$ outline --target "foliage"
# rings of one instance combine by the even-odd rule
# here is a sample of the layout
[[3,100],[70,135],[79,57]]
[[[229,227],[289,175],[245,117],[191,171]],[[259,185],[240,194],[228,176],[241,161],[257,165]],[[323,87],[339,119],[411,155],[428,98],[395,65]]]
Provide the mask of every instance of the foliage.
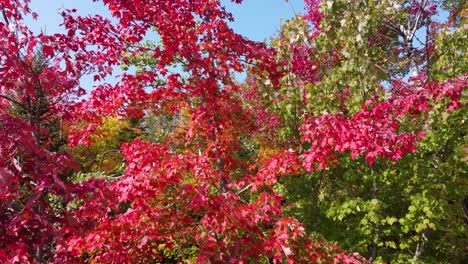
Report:
[[[0,133],[4,139],[0,143],[0,262],[11,263],[357,263],[378,262],[463,262],[467,236],[466,217],[468,210],[466,188],[467,158],[465,41],[466,7],[459,1],[428,1],[306,0],[306,14],[287,21],[269,45],[248,40],[228,27],[233,18],[218,0],[143,1],[102,0],[113,20],[98,15],[82,17],[74,10],[62,10],[64,33],[34,35],[22,22],[25,16],[38,16],[29,9],[27,0],[6,0],[1,2],[0,43]],[[78,79],[87,74],[99,82],[86,97]],[[449,10],[447,22],[434,22],[442,7]],[[248,72],[247,80],[240,84],[234,77],[239,72]],[[111,74],[117,65],[125,72],[118,77]],[[116,84],[102,82],[111,75]],[[63,146],[67,136],[69,147]]]
[[[466,34],[464,27],[463,8],[453,12],[459,22],[458,26],[449,21],[445,24],[435,22],[435,13],[440,12],[435,1],[306,1],[307,13],[286,22],[271,43],[277,52],[276,62],[288,70],[278,86],[272,85],[265,74],[251,73],[246,93],[255,95],[255,104],[267,110],[263,115],[280,117],[278,125],[256,137],[266,137],[276,133],[278,139],[266,143],[260,142],[260,148],[276,146],[295,150],[301,154],[302,164],[306,172],[301,177],[283,178],[278,188],[295,207],[286,209],[289,214],[299,219],[315,237],[338,241],[342,247],[358,251],[372,261],[405,263],[412,261],[440,262],[449,260],[453,263],[464,262],[463,245],[466,241],[466,229],[462,223],[466,210],[466,179],[466,135],[465,104],[466,72],[463,58]],[[452,120],[458,127],[451,126],[440,120]],[[298,131],[302,133],[286,133],[282,131]],[[444,6],[454,6],[447,2]]]
[[[81,95],[83,90],[77,86],[77,72],[62,69],[62,64],[69,64],[70,54],[62,50],[63,46],[60,42],[55,42],[52,36],[34,35],[20,22],[24,14],[30,12],[26,3],[15,1],[4,1],[0,4],[4,21],[0,23],[1,45],[0,118],[0,133],[2,137],[0,147],[0,262],[7,263],[45,262],[54,256],[56,241],[63,238],[61,228],[69,215],[62,206],[72,199],[71,188],[67,181],[70,171],[76,167],[69,154],[58,151],[63,143],[60,124],[69,118],[68,112],[75,97]],[[56,55],[52,56],[53,49],[50,44],[55,43]]]
[[123,165],[122,161],[123,155],[119,152],[122,142],[128,142],[134,139],[139,133],[138,128],[133,128],[128,120],[120,120],[116,118],[108,118],[103,121],[101,125],[92,136],[92,143],[88,146],[79,145],[72,149],[71,152],[75,159],[81,166],[81,172],[104,172],[109,175],[118,174],[123,170]]

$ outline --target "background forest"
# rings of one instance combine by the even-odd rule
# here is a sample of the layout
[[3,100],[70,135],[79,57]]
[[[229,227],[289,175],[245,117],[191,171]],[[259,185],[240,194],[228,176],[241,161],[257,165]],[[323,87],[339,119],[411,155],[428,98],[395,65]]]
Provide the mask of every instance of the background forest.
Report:
[[[113,19],[98,15],[80,16],[75,9],[61,10],[63,33],[33,33],[23,19],[37,16],[27,0],[0,0],[0,263],[467,263],[468,227],[468,132],[466,108],[468,4],[462,0],[305,0],[305,12],[283,22],[277,33],[265,42],[252,41],[234,32],[228,24],[234,19],[219,0],[102,0]],[[83,88],[79,81],[85,76],[92,76],[96,86]]]

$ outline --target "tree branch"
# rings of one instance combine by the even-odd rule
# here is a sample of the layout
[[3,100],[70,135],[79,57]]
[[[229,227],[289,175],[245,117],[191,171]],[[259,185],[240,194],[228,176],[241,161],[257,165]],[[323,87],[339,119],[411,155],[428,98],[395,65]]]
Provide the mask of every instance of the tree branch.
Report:
[[413,262],[415,262],[422,256],[424,249],[425,244],[427,240],[427,238],[425,234],[426,231],[424,229],[421,234],[418,241],[416,248],[416,249],[415,253],[414,251]]
[[[421,18],[423,11],[424,7],[427,3],[428,0],[423,0],[421,4],[420,8],[416,16],[416,18],[412,29],[411,32],[410,36],[411,40],[412,40],[418,28],[419,21]],[[409,27],[408,30],[410,30]]]
[[25,109],[25,106],[21,103],[5,95],[0,94],[0,98],[3,98],[15,104],[24,109]]
[[2,13],[4,21],[5,19],[6,24],[10,24],[8,19],[4,10],[2,8]]

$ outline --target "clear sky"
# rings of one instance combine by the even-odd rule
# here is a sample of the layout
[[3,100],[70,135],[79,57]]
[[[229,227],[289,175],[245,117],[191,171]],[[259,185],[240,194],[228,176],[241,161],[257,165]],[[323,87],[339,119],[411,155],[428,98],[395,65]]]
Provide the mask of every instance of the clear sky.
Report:
[[226,5],[228,11],[229,11],[233,14],[235,21],[232,26],[239,33],[250,38],[251,39],[261,41],[272,36],[272,34],[278,30],[281,24],[279,19],[286,19],[292,17],[297,13],[303,13],[304,4],[303,0],[291,0],[287,2],[284,0],[244,0],[241,5],[235,4],[229,1],[222,1],[229,4]]
[[[287,3],[286,0],[244,0],[241,5],[235,4],[227,0],[222,0],[226,5],[227,10],[233,14],[235,21],[232,26],[237,32],[254,40],[262,41],[270,37],[280,26],[280,19],[285,19],[294,16],[295,12],[302,13],[304,5],[302,0],[289,0]],[[30,19],[26,21],[34,31],[45,30],[46,33],[54,33],[61,30],[58,25],[62,22],[59,13],[59,8],[76,8],[80,14],[84,15],[89,14],[99,14],[105,16],[110,16],[105,7],[100,3],[95,3],[90,0],[79,0],[75,1],[69,0],[31,0],[31,6],[34,11],[40,15],[38,21],[34,21]]]
[[[228,0],[221,0],[225,5],[228,11],[233,14],[235,21],[231,25],[236,32],[253,40],[263,41],[269,38],[280,28],[281,20],[293,17],[297,13],[303,13],[304,5],[303,0],[272,0],[244,0],[242,4],[235,4]],[[71,9],[75,7],[80,15],[97,14],[110,18],[110,14],[101,2],[96,3],[91,0],[31,0],[31,9],[39,15],[38,20],[26,19],[25,21],[30,28],[36,32],[44,31],[47,35],[62,31],[60,26],[62,19],[59,13],[61,8]],[[90,76],[84,76],[81,80],[81,86],[87,90],[96,84]],[[111,77],[106,80],[112,83],[116,80]],[[120,70],[116,69],[115,74],[119,74]],[[238,78],[242,79],[244,75],[239,75]]]

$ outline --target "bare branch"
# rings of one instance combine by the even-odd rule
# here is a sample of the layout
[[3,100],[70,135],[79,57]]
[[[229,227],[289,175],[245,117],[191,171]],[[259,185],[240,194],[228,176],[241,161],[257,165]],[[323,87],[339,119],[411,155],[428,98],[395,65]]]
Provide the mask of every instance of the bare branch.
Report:
[[414,252],[413,261],[414,262],[416,262],[422,255],[424,251],[424,247],[427,240],[427,238],[425,234],[425,231],[423,231],[420,236],[416,247],[416,251]]
[[[410,36],[410,40],[412,40],[418,28],[418,25],[420,20],[423,13],[424,6],[426,5],[428,0],[423,0],[421,4],[420,8],[416,16],[416,18],[413,26],[411,32]],[[407,29],[410,30],[410,28]]]
[[236,193],[238,195],[242,193],[248,189],[254,184],[252,183],[249,184],[245,187]]
[[3,18],[7,25],[8,23],[9,25],[9,21],[4,10],[2,10],[2,12]]

